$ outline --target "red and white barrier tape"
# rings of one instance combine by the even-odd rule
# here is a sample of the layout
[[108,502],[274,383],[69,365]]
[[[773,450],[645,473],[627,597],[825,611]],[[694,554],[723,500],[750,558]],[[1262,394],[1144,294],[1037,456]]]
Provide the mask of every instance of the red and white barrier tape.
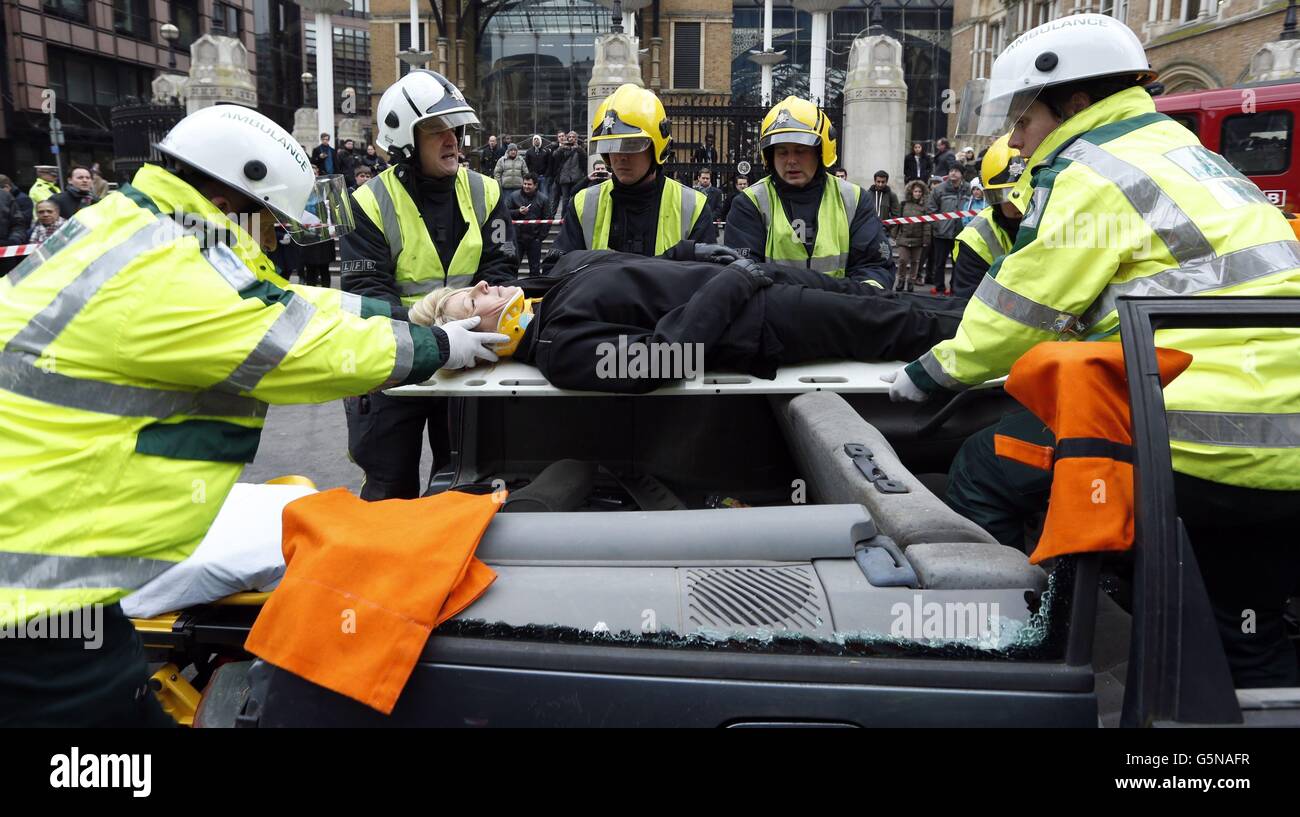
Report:
[[22,244],[24,245],[6,246],[0,246],[0,258],[6,258],[26,255],[36,250],[41,245],[37,244]]
[[980,211],[968,210],[916,216],[899,217],[883,220],[882,224],[889,225],[912,223],[922,223],[948,220],[976,215]]
[[[965,210],[919,216],[900,217],[883,220],[883,225],[891,225],[909,223],[923,223],[947,220],[977,215],[978,211]],[[35,244],[26,244],[13,246],[0,246],[0,258],[7,258],[27,255],[37,249],[41,245]],[[562,224],[564,219],[532,219],[528,220],[514,220],[512,224],[521,225]],[[723,226],[726,222],[714,221],[715,226]]]
[[[926,223],[975,216],[980,211],[968,210],[956,211],[918,216],[899,217],[883,220],[883,225],[891,225],[907,223]],[[564,219],[531,219],[527,220],[512,220],[513,225],[563,224]],[[725,221],[714,221],[715,226],[725,226]]]

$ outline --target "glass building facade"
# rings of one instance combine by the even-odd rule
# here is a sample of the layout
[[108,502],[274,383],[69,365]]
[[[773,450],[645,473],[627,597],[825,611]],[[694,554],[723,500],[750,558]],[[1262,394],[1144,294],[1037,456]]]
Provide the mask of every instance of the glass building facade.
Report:
[[484,134],[496,134],[518,141],[536,132],[553,138],[558,131],[585,131],[587,112],[587,88],[595,58],[594,41],[597,35],[611,31],[611,11],[588,0],[533,0],[505,5],[488,20],[478,44],[478,73],[482,95],[479,111]]
[[[928,141],[944,135],[948,116],[942,111],[943,93],[948,86],[951,45],[952,0],[896,0],[877,5],[876,21],[886,33],[903,43],[903,66],[907,87],[911,140]],[[788,6],[773,8],[773,50],[787,52],[785,61],[773,67],[773,98],[778,100],[790,95],[808,97],[811,36],[811,15]],[[732,60],[732,103],[738,105],[760,105],[761,68],[746,57],[749,51],[763,49],[763,0],[738,0],[733,5]],[[851,42],[869,26],[869,9],[861,0],[833,12],[829,19],[826,87],[828,107],[841,107]]]
[[[586,94],[594,60],[594,37],[611,29],[610,10],[590,0],[525,0],[502,5],[488,20],[478,42],[478,73],[482,95],[480,113],[485,133],[521,140],[535,132],[553,137],[557,131],[584,130],[587,105]],[[945,134],[947,117],[942,108],[949,77],[953,0],[887,0],[876,3],[876,20],[884,32],[900,40],[904,47],[904,71],[909,93],[910,139],[929,142]],[[786,60],[773,68],[775,98],[809,94],[812,15],[798,11],[782,0],[774,9],[774,49],[786,51]],[[731,102],[739,107],[760,105],[760,68],[747,58],[748,51],[762,49],[763,0],[734,0],[731,61]],[[834,11],[829,19],[827,65],[828,108],[841,106],[851,44],[869,26],[869,0],[853,0],[852,5]],[[661,11],[665,39],[671,14],[688,13],[674,8]],[[662,55],[664,73],[673,57],[667,47]]]

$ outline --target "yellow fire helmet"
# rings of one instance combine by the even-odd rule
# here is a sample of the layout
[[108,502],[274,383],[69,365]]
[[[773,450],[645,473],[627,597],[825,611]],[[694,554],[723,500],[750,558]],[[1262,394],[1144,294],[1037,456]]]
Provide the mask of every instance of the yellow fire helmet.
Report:
[[507,343],[497,345],[494,349],[500,357],[511,357],[515,352],[533,315],[533,304],[542,299],[525,299],[523,291],[519,290],[502,312],[496,331],[511,338]]
[[653,147],[652,156],[656,164],[662,165],[668,158],[671,146],[670,123],[663,104],[653,92],[630,83],[621,86],[601,103],[594,114],[590,130],[591,152],[600,154],[619,153],[638,153]]
[[789,96],[769,110],[762,123],[759,147],[764,153],[767,164],[772,165],[766,150],[779,143],[790,143],[821,147],[822,163],[827,169],[835,164],[837,157],[836,147],[837,135],[833,126],[823,110],[812,102],[793,96]]
[[991,204],[1009,202],[1023,214],[1028,191],[1026,186],[1018,184],[1024,174],[1026,167],[1026,157],[1022,156],[1018,150],[1009,146],[1010,134],[1006,134],[994,141],[985,154],[981,163],[980,179],[983,187],[985,200]]

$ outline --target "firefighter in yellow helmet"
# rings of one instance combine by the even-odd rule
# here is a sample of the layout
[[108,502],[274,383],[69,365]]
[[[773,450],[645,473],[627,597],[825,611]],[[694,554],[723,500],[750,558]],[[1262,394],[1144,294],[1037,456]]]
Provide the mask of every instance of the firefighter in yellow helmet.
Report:
[[1018,150],[1009,146],[1010,133],[994,141],[982,158],[980,174],[986,206],[958,235],[953,250],[953,267],[952,290],[956,296],[970,298],[993,263],[1012,249],[1022,216],[1022,207],[1028,191],[1016,184],[1024,173],[1025,161]]
[[577,192],[564,209],[562,230],[547,261],[548,268],[564,253],[586,249],[609,249],[646,256],[666,255],[684,239],[706,245],[717,241],[713,214],[703,194],[666,177],[663,166],[671,154],[670,124],[661,101],[649,90],[625,83],[601,103],[594,116],[589,131],[590,153],[602,155],[612,177]]
[[791,96],[774,106],[763,119],[759,145],[771,175],[750,186],[735,199],[728,215],[724,239],[728,246],[748,252],[750,258],[781,266],[818,271],[836,278],[849,278],[873,289],[892,290],[895,272],[888,237],[869,197],[855,184],[828,174],[837,159],[835,130],[825,112],[812,102]]

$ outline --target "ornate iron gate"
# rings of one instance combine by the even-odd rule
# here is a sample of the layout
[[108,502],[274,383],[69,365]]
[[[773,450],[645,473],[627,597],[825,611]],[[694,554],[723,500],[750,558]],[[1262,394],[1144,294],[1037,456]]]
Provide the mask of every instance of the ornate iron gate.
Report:
[[[751,183],[768,174],[758,145],[761,122],[768,109],[760,106],[729,106],[724,95],[703,95],[690,104],[673,104],[665,107],[672,124],[673,154],[666,165],[668,173],[684,184],[693,185],[696,173],[705,168],[712,170],[713,185],[728,191],[737,175],[747,175]],[[837,131],[841,131],[842,107],[825,109]],[[710,135],[717,161],[704,161],[701,149],[707,147]],[[749,170],[745,173],[743,163],[748,163]]]
[[167,132],[185,116],[184,106],[147,102],[116,105],[110,114],[113,131],[114,153],[113,172],[119,182],[128,182],[135,173],[146,162],[158,163],[163,159],[153,146],[163,138]]

